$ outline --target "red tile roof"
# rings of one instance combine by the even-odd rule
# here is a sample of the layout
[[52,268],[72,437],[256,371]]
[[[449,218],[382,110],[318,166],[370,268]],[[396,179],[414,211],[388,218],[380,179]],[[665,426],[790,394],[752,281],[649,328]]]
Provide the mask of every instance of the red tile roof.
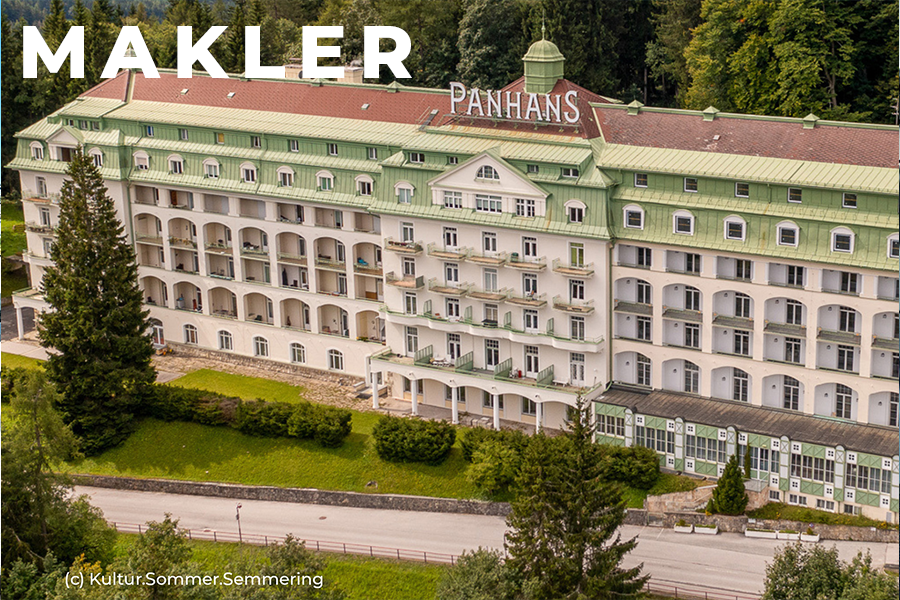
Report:
[[704,121],[701,115],[654,112],[643,110],[637,115],[628,115],[626,110],[619,108],[596,107],[595,111],[606,141],[615,144],[791,159],[818,162],[897,168],[900,139],[898,130],[828,125],[818,124],[814,129],[804,129],[802,123],[794,122],[718,116],[713,121]]

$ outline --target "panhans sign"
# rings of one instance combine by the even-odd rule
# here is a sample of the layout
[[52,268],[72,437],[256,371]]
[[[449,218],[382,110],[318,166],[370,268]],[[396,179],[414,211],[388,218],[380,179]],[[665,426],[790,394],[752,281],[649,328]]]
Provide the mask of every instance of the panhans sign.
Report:
[[[488,90],[484,91],[477,88],[468,89],[460,82],[451,82],[451,113],[472,116],[507,119],[544,121],[560,123],[564,121],[571,124],[578,122],[581,114],[577,104],[578,91],[571,90],[562,95]],[[564,103],[566,110],[562,110]]]

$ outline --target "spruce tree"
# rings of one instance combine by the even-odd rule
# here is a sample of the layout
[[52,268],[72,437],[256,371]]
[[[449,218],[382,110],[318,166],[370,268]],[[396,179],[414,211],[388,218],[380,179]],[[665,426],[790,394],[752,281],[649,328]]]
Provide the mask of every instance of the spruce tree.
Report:
[[519,488],[508,523],[511,531],[508,535],[509,564],[523,580],[525,594],[537,600],[579,599],[584,598],[611,599],[640,592],[648,578],[641,575],[642,565],[628,569],[620,567],[624,556],[636,547],[636,539],[623,541],[616,531],[626,518],[625,503],[618,488],[601,480],[601,460],[599,448],[593,441],[594,428],[591,424],[588,404],[580,397],[570,415],[569,429],[563,436],[553,439],[537,436],[528,446],[518,484]]
[[728,515],[739,515],[743,513],[748,503],[748,497],[745,490],[742,473],[737,454],[733,454],[730,458],[716,487],[713,491],[712,500],[712,506],[715,512]]
[[46,362],[47,372],[62,394],[60,409],[65,420],[82,440],[82,449],[89,455],[120,443],[130,433],[135,410],[155,379],[155,372],[150,362],[153,353],[149,333],[148,312],[142,308],[142,293],[138,285],[134,251],[124,235],[124,229],[117,217],[115,207],[92,160],[79,148],[74,154],[67,173],[71,179],[62,186],[57,240],[51,252],[52,266],[46,269],[42,284],[44,297],[52,308],[40,317],[39,337],[43,346],[55,349]]

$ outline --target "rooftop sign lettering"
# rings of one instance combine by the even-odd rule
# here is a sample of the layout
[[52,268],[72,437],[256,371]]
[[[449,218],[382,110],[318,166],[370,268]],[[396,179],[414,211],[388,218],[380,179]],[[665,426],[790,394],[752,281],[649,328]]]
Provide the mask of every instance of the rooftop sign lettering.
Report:
[[577,91],[571,90],[562,95],[558,94],[538,94],[534,93],[487,90],[483,91],[477,88],[468,89],[461,83],[453,81],[450,85],[451,95],[451,113],[469,116],[516,120],[576,123],[580,117],[580,111],[577,105]]

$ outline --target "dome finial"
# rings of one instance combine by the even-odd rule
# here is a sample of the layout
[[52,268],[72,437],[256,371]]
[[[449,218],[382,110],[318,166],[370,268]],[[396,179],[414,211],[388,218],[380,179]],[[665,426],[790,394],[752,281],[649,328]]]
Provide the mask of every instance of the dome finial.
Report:
[[542,9],[542,26],[541,30],[542,34],[542,40],[546,40],[545,35],[546,30],[545,23],[545,9]]

